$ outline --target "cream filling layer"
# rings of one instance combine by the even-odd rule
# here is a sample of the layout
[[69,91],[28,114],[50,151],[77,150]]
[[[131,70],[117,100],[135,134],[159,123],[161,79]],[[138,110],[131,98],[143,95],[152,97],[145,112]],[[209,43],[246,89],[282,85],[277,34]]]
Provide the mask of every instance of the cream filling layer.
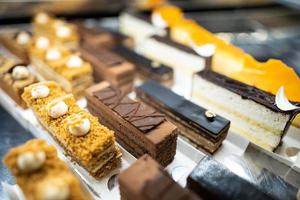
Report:
[[291,116],[275,112],[251,100],[243,99],[238,95],[214,84],[195,75],[193,86],[192,97],[194,101],[202,106],[227,118],[232,122],[232,128],[236,130],[235,132],[244,136],[253,142],[270,150],[278,146],[286,124]]
[[120,31],[124,34],[129,36],[133,38],[136,42],[141,41],[141,40],[154,34],[161,35],[161,36],[166,35],[166,31],[162,29],[154,27],[153,25],[138,18],[132,15],[125,13],[120,16],[119,21]]

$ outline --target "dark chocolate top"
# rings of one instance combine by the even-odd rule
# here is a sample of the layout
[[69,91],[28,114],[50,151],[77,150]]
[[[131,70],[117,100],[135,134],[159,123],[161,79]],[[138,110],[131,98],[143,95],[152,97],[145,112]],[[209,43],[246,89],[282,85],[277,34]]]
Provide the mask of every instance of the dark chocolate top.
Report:
[[178,95],[169,89],[165,87],[154,81],[148,81],[142,85],[137,88],[138,96],[141,93],[150,99],[150,101],[157,102],[161,105],[165,107],[176,116],[200,130],[206,132],[214,137],[217,137],[227,129],[227,131],[230,125],[230,121],[218,115],[212,120],[209,120],[205,115],[206,109],[187,100],[183,97]]
[[157,67],[154,67],[152,63],[154,63],[152,61],[138,54],[132,50],[122,45],[118,45],[113,48],[114,51],[126,59],[130,61],[136,65],[140,70],[146,71],[152,74],[162,75],[172,73],[173,71],[173,69],[165,65],[161,64]]
[[101,90],[94,92],[93,95],[104,104],[110,108],[119,115],[123,118],[141,131],[146,133],[153,129],[166,120],[164,115],[145,105],[140,102],[135,101],[126,96],[128,95],[123,95],[121,91],[117,89],[110,86]]
[[165,200],[200,200],[197,196],[188,191],[187,189],[183,188],[176,183],[165,170],[161,170],[161,173],[146,182],[142,190],[142,194],[145,199],[150,200],[158,200],[156,199]]
[[292,113],[295,111],[284,111],[279,109],[275,104],[275,96],[272,94],[263,91],[253,86],[248,85],[230,78],[228,77],[212,71],[210,70],[204,70],[202,71],[197,73],[197,75],[201,76],[202,78],[211,82],[219,86],[229,90],[239,95],[244,99],[249,99],[254,101],[267,107],[276,112],[287,113]]
[[166,36],[162,36],[155,35],[151,36],[151,38],[158,41],[166,44],[170,46],[172,46],[176,48],[186,52],[203,58],[206,58],[201,56],[197,53],[191,48],[187,46],[181,44],[172,40],[168,37]]
[[[82,48],[100,62],[104,64],[109,67],[113,67],[118,65],[125,61],[123,58],[107,49],[103,48],[99,46],[94,45],[90,45],[86,43],[85,42],[82,46]],[[83,56],[84,58],[84,55]]]
[[206,156],[200,161],[189,176],[187,180],[187,187],[194,192],[201,196],[205,199],[211,199],[234,200],[272,200],[273,198],[269,196],[254,185],[230,171],[230,170],[221,164],[210,157]]

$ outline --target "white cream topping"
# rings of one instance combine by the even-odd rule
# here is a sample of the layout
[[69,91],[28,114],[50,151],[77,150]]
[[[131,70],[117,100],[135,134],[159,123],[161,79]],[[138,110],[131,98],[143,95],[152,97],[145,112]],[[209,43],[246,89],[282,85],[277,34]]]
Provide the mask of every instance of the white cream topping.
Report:
[[41,196],[41,200],[66,200],[69,198],[70,194],[70,188],[68,184],[63,180],[58,177],[57,178],[53,178],[43,183],[42,187],[43,187]]
[[40,24],[45,24],[49,21],[49,17],[48,14],[47,14],[43,12],[39,13],[38,13],[35,18],[35,21]]
[[17,34],[16,41],[17,43],[21,45],[25,45],[29,43],[31,37],[30,34],[24,31],[21,31],[21,32]]
[[34,87],[31,90],[31,96],[36,99],[37,98],[44,98],[48,96],[50,92],[49,88],[47,86],[43,85],[38,85]]
[[25,152],[17,156],[17,166],[21,171],[26,173],[28,172],[32,172],[40,168],[44,163],[46,159],[46,157],[45,152],[41,151],[37,151],[39,152]]
[[14,66],[12,73],[12,77],[16,80],[20,80],[28,78],[30,74],[29,69],[28,71],[27,67],[23,66],[16,66],[15,68]]
[[203,57],[208,57],[212,56],[215,52],[216,47],[215,46],[214,44],[210,44],[210,43],[204,45],[198,46],[192,43],[191,46],[196,53]]
[[60,101],[53,105],[49,105],[47,106],[48,110],[48,114],[53,118],[57,118],[67,113],[69,108],[68,109],[68,105],[63,101]]
[[73,55],[71,56],[70,56],[66,63],[67,67],[72,68],[77,68],[81,67],[83,63],[82,59],[78,56],[77,55]]
[[90,128],[90,123],[89,119],[85,118],[83,119],[82,119],[78,122],[74,124],[68,126],[68,129],[71,134],[75,136],[83,136],[87,134],[89,132]]
[[56,27],[56,36],[57,36],[61,38],[66,38],[70,36],[71,34],[71,30],[68,26],[64,25],[60,25]]
[[58,49],[54,48],[50,48],[52,49],[48,49],[46,53],[46,60],[52,61],[60,59],[62,55],[61,54],[61,53]]
[[300,109],[300,107],[298,107],[290,103],[286,96],[284,91],[284,87],[282,86],[281,86],[276,94],[275,99],[275,103],[277,107],[281,110],[285,111],[289,111],[293,110]]
[[151,21],[152,23],[156,28],[165,29],[168,25],[165,21],[161,16],[159,13],[157,13],[153,12],[151,16]]
[[35,45],[37,48],[41,49],[45,49],[49,46],[50,42],[48,38],[44,37],[41,37],[37,38]]

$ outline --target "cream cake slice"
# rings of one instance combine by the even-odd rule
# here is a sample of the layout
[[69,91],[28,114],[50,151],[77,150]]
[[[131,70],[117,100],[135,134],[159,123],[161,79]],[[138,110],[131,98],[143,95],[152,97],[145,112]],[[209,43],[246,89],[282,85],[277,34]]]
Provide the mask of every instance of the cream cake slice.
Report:
[[194,75],[193,80],[192,99],[197,103],[217,113],[231,121],[231,127],[234,132],[244,137],[253,143],[261,147],[270,151],[274,151],[280,144],[282,138],[289,128],[292,121],[299,111],[281,111],[275,104],[275,96],[252,86],[247,85],[224,76],[209,70],[204,70]]
[[47,129],[50,134],[63,148],[68,155],[75,161],[84,168],[92,175],[97,178],[102,177],[112,170],[116,168],[120,163],[121,152],[116,145],[115,141],[114,132],[99,123],[98,119],[85,110],[80,108],[71,94],[66,94],[58,84],[54,82],[40,82],[26,87],[22,96],[23,100],[27,103],[28,107],[32,108],[40,123]]
[[24,144],[10,150],[5,156],[3,162],[11,172],[26,199],[27,200],[90,200],[92,199],[90,195],[81,184],[77,177],[73,174],[64,161],[60,160],[54,147],[46,143],[46,141],[39,139],[32,139]]

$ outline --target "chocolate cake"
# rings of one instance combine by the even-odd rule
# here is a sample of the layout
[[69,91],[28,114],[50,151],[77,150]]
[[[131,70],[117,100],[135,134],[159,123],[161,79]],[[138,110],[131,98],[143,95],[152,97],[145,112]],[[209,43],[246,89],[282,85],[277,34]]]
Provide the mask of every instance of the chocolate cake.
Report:
[[134,64],[138,72],[144,80],[145,79],[151,79],[156,80],[165,84],[168,85],[173,82],[173,69],[165,65],[161,64],[157,64],[151,60],[144,57],[135,52],[135,51],[128,48],[122,45],[118,45],[113,48],[113,51],[117,53]]
[[140,102],[131,99],[125,95],[118,89],[112,86],[107,82],[102,82],[87,89],[86,94],[88,104],[88,108],[90,112],[99,118],[100,122],[104,124],[115,131],[117,140],[123,147],[136,157],[139,157],[147,153],[164,166],[168,165],[174,158],[176,151],[176,145],[178,129],[171,123],[166,120],[164,115],[148,106]]
[[84,59],[92,64],[94,72],[94,77],[96,81],[107,80],[115,86],[122,88],[122,91],[127,92],[131,92],[133,85],[134,74],[135,75],[134,65],[126,60],[115,53],[98,45],[91,45],[84,42],[79,49],[83,58]]
[[154,81],[147,81],[136,89],[137,96],[146,103],[155,108],[165,113],[168,117],[181,131],[180,133],[188,138],[198,145],[211,153],[213,153],[221,146],[222,142],[226,137],[230,126],[230,121],[222,117],[211,112],[200,106],[195,104],[181,96],[180,96],[173,92],[169,89],[164,87],[158,83]]
[[206,156],[200,161],[189,176],[187,180],[187,188],[194,192],[198,195],[205,199],[210,200],[220,199],[225,200],[254,200],[270,200],[275,199],[258,189],[255,185],[238,176],[232,172],[227,168],[210,157]]
[[132,200],[190,200],[201,200],[195,194],[177,184],[165,170],[148,155],[144,155],[126,170],[122,172],[119,176],[119,183],[120,187],[121,199]]
[[253,143],[269,151],[274,151],[280,144],[282,138],[289,128],[292,121],[299,111],[300,110],[288,111],[280,110],[275,104],[275,96],[269,93],[263,91],[257,88],[232,79],[223,75],[217,73],[210,70],[205,70],[196,74],[193,78],[193,82],[192,97],[195,102],[227,118],[231,121],[231,127],[234,132],[244,137]]

